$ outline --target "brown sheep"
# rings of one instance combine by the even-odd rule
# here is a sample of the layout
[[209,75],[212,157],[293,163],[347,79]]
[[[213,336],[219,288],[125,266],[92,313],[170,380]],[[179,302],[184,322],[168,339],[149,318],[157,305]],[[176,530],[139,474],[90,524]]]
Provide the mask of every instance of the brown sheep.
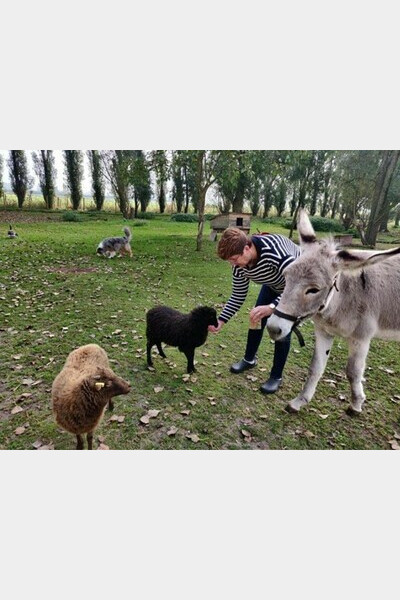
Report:
[[122,394],[127,394],[130,390],[130,384],[124,380],[116,376],[110,367],[106,352],[96,344],[89,344],[76,349],[69,354],[62,370],[56,377],[52,386],[52,407],[57,424],[69,432],[77,436],[77,449],[84,449],[82,434],[87,434],[88,449],[92,449],[93,439],[93,432],[102,418],[106,405],[113,409],[112,397]]

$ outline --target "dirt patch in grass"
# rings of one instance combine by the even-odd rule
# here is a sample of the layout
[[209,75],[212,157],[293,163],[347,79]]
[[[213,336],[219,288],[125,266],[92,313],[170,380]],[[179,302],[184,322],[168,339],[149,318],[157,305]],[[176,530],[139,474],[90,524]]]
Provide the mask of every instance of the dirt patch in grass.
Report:
[[35,223],[53,221],[60,221],[61,217],[60,213],[48,213],[34,212],[14,211],[0,210],[0,223],[11,223],[13,226],[17,223]]

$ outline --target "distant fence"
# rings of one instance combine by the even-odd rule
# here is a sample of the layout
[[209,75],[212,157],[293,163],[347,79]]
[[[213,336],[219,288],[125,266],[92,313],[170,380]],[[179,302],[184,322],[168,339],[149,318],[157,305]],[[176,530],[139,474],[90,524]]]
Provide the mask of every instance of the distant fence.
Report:
[[[22,208],[45,209],[46,206],[42,195],[27,194],[26,198]],[[0,208],[18,208],[18,201],[16,195],[6,191],[0,198]],[[53,210],[68,210],[72,209],[70,197],[66,196],[57,196],[55,197]],[[80,204],[79,209],[81,211],[92,211],[97,208],[93,199],[89,197],[83,197]],[[103,211],[116,213],[120,212],[117,202],[112,198],[106,198],[103,207]],[[157,211],[159,206],[155,203],[150,203],[147,210],[152,211]]]

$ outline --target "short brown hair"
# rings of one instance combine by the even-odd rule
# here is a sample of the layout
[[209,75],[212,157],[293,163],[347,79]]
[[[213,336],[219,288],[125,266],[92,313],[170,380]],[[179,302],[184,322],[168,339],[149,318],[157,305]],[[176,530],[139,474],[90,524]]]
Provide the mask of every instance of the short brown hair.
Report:
[[226,260],[233,256],[242,254],[245,246],[247,245],[251,245],[251,238],[242,230],[236,227],[228,227],[224,232],[218,244],[217,252],[219,257],[224,260]]

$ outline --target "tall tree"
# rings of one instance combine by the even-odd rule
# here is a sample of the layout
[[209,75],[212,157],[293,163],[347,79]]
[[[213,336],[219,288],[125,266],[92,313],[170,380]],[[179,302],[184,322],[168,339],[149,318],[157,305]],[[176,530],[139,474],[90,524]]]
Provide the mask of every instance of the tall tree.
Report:
[[83,158],[83,152],[79,150],[64,150],[65,176],[66,184],[70,192],[70,196],[73,210],[78,210],[79,208],[82,197]]
[[165,150],[156,150],[151,152],[151,164],[153,169],[155,173],[158,193],[157,192],[160,214],[164,213],[166,204],[166,183],[168,179],[169,172],[168,171],[168,162]]
[[2,198],[4,194],[3,174],[4,162],[3,157],[0,153],[0,198]]
[[26,193],[33,183],[33,179],[29,175],[26,154],[24,150],[11,150],[9,153],[8,164],[12,190],[16,194],[18,201],[18,208],[22,208],[26,197]]
[[284,211],[286,206],[287,185],[284,179],[281,179],[277,186],[275,204],[275,209],[276,207],[278,217],[280,217]]
[[131,218],[131,208],[130,199],[133,193],[132,178],[134,155],[135,151],[131,150],[110,150],[101,152],[101,157],[105,175],[111,186],[116,201],[124,218]]
[[134,151],[133,161],[132,176],[131,180],[134,190],[135,212],[135,217],[137,217],[139,205],[142,212],[146,212],[149,203],[151,198],[151,193],[150,174],[145,153],[141,150]]
[[87,154],[89,162],[92,181],[93,200],[94,200],[96,207],[98,211],[102,210],[104,204],[105,196],[105,181],[103,172],[101,158],[99,150],[88,150]]
[[198,230],[196,242],[196,250],[200,251],[202,247],[203,234],[205,218],[205,212],[206,194],[209,189],[221,175],[227,167],[227,155],[222,151],[215,151],[197,150],[195,151],[181,151],[185,153],[184,158],[188,165],[191,172],[195,173],[195,177],[197,191],[198,205],[197,209],[198,219]]
[[376,151],[366,151],[337,151],[335,154],[335,168],[332,174],[331,191],[333,202],[331,209],[331,217],[334,218],[337,212],[342,223],[346,229],[357,225],[365,212],[370,209],[373,194],[374,184],[379,165],[380,153]]
[[327,152],[322,150],[318,150],[314,152],[314,168],[313,172],[311,176],[311,194],[310,211],[310,215],[315,215],[317,208],[317,204],[320,192],[323,190],[324,180],[324,175],[325,163]]
[[38,178],[45,204],[47,209],[53,209],[56,192],[56,172],[54,155],[52,150],[40,150],[39,154],[33,151],[32,156],[35,172]]
[[332,175],[334,170],[335,163],[335,159],[334,152],[330,151],[328,154],[327,159],[324,166],[323,181],[323,198],[321,202],[321,206],[320,211],[321,217],[326,217],[330,206],[331,186]]
[[382,221],[385,216],[387,208],[388,191],[400,156],[400,150],[389,150],[383,152],[381,161],[375,185],[370,215],[368,222],[365,236],[365,240],[368,245],[375,246],[377,237]]
[[298,183],[298,191],[297,204],[293,216],[292,225],[290,230],[289,237],[292,238],[293,232],[296,222],[298,211],[300,207],[305,207],[309,188],[310,179],[313,172],[314,162],[315,159],[313,151],[294,151],[291,155],[289,160],[291,179],[293,183]]
[[172,156],[172,160],[171,164],[173,183],[174,184],[173,191],[173,196],[176,203],[176,209],[178,213],[181,213],[184,207],[185,199],[184,185],[183,168],[180,159],[179,151],[173,151]]

